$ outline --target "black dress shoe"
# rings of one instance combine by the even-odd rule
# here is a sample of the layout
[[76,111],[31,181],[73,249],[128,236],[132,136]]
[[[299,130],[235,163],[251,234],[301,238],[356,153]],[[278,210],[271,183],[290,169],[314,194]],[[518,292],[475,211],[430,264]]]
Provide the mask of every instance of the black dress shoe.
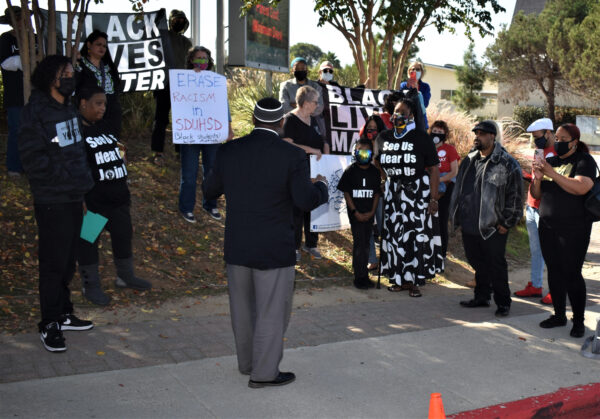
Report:
[[570,336],[572,337],[579,338],[583,337],[585,333],[585,325],[582,323],[574,323],[572,328],[570,332]]
[[355,288],[363,290],[367,290],[369,287],[365,282],[354,280],[353,284]]
[[510,306],[498,306],[496,311],[495,314],[497,316],[505,317],[509,315],[510,310]]
[[261,381],[257,381],[249,380],[248,385],[251,388],[261,388],[269,386],[282,386],[293,382],[296,377],[294,373],[290,372],[280,372],[274,380],[265,382]]
[[463,301],[460,302],[460,305],[464,307],[470,308],[483,307],[490,307],[490,300],[472,299],[471,300]]

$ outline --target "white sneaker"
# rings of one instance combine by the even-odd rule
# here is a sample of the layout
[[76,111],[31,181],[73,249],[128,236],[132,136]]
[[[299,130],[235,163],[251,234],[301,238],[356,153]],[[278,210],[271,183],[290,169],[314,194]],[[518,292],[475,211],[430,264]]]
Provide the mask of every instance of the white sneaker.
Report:
[[193,213],[192,212],[188,212],[186,213],[181,213],[182,217],[187,221],[191,223],[196,223],[196,221]]
[[212,208],[214,209],[206,210],[213,219],[217,220],[221,220],[223,218],[218,210],[219,209],[214,208]]
[[315,248],[309,248],[305,246],[302,246],[302,250],[308,253],[316,259],[322,259],[322,256],[318,249],[319,248],[313,247]]

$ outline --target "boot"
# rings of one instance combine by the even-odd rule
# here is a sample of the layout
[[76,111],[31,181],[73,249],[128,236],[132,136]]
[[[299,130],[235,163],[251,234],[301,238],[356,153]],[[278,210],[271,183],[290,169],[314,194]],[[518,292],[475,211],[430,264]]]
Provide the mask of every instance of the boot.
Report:
[[141,291],[152,289],[152,284],[146,280],[136,277],[134,273],[133,262],[132,256],[131,258],[119,259],[115,258],[114,261],[117,273],[117,278],[114,284],[118,287],[125,288],[130,288]]
[[108,305],[112,299],[102,291],[98,270],[98,264],[91,265],[79,266],[79,270],[81,278],[83,295],[86,299],[94,304],[104,306]]

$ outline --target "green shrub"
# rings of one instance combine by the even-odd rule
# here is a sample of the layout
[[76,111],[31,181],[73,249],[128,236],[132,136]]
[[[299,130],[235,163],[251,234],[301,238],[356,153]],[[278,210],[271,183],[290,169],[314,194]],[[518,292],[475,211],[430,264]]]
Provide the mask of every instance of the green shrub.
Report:
[[527,106],[515,106],[513,112],[513,119],[517,121],[520,125],[524,127],[528,127],[532,122],[536,120],[544,117],[547,115],[545,107]]
[[[600,109],[559,106],[555,106],[555,127],[559,126],[565,123],[571,123],[576,124],[576,115],[600,115]],[[541,118],[548,117],[547,109],[545,107],[529,106],[515,106],[513,113],[513,118],[524,127],[527,127],[534,121]]]
[[121,95],[120,99],[122,110],[122,136],[125,138],[141,138],[150,136],[154,120],[155,110],[155,101],[151,90],[146,92],[128,92]]

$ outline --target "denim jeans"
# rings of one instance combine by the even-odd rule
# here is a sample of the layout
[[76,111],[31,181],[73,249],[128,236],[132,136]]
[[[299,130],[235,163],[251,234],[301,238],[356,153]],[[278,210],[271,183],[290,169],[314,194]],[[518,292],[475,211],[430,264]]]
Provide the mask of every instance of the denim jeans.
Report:
[[[196,191],[200,151],[202,154],[203,182],[208,175],[214,164],[218,148],[220,144],[186,144],[181,146],[180,150],[181,170],[181,175],[179,199],[179,210],[183,213],[193,212],[196,201]],[[203,209],[210,210],[217,207],[217,201],[203,199]]]
[[527,206],[526,209],[526,227],[528,232],[531,258],[531,273],[530,275],[532,286],[537,288],[541,288],[543,283],[544,260],[542,254],[538,230],[539,222],[539,214],[538,209]]
[[18,149],[18,137],[20,126],[20,116],[22,108],[21,106],[12,106],[6,108],[7,112],[8,136],[7,147],[6,162],[7,170],[11,172],[23,172],[23,168],[20,159]]
[[[375,248],[375,242],[374,235],[371,233],[369,249],[369,254],[368,263],[373,264],[378,263],[378,260]],[[381,235],[381,227],[383,222],[382,219],[382,201],[381,197],[380,197],[376,211],[375,216],[377,227],[373,227],[373,231],[377,230]]]

